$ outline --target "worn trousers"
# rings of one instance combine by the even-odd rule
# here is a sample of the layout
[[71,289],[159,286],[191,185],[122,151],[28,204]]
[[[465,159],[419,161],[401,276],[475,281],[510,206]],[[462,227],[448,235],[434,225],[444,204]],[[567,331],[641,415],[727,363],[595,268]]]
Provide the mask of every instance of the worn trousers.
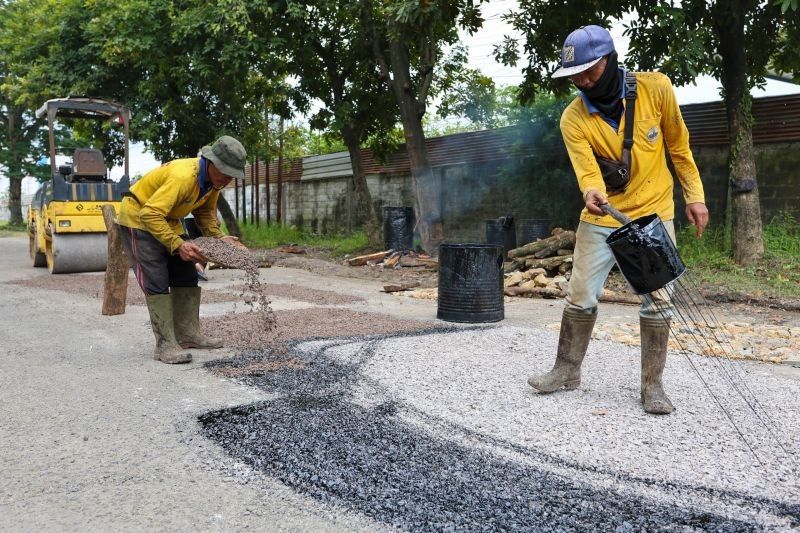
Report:
[[179,255],[170,254],[167,248],[151,234],[146,231],[119,225],[131,267],[141,288],[146,295],[170,294],[170,287],[198,287],[198,278],[196,269],[193,262],[181,259]]
[[[616,261],[610,248],[606,243],[606,239],[616,228],[605,227],[591,224],[581,221],[576,234],[576,243],[573,258],[573,266],[566,300],[568,308],[587,314],[594,314],[597,310],[598,302],[608,276]],[[671,315],[668,291],[663,289],[651,294],[652,298],[643,298],[639,315],[648,318],[660,318]],[[673,221],[662,221],[674,244],[676,240]]]

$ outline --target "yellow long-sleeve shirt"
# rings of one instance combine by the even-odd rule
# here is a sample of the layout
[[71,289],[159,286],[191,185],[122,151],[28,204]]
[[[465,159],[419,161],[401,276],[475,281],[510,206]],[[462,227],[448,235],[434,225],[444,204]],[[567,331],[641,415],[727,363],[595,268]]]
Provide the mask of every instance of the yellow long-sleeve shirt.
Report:
[[198,182],[199,168],[199,158],[175,159],[147,173],[129,189],[133,197],[125,197],[122,201],[119,218],[120,225],[147,231],[157,239],[172,253],[184,242],[180,236],[184,231],[181,220],[190,213],[194,215],[196,223],[204,236],[223,237],[215,215],[219,191],[211,189],[199,199],[200,189]]
[[[626,191],[609,197],[610,203],[632,219],[655,213],[664,221],[674,219],[673,178],[666,164],[665,145],[669,152],[687,203],[704,202],[704,191],[698,170],[689,147],[689,134],[681,115],[670,80],[667,76],[655,72],[635,73],[637,81],[631,172],[631,178]],[[607,193],[600,170],[593,153],[610,159],[621,160],[625,123],[624,112],[617,132],[597,113],[590,114],[581,96],[572,101],[562,114],[560,128],[582,195],[593,189]],[[619,227],[619,223],[611,217],[591,215],[584,207],[580,220],[593,224],[608,227]]]

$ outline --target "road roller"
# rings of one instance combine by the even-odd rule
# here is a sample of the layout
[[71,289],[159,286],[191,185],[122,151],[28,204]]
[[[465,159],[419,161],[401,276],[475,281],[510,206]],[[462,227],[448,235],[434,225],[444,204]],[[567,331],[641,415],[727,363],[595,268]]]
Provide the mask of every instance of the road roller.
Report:
[[[39,119],[46,117],[49,131],[51,179],[43,184],[36,193],[28,213],[28,229],[31,259],[34,267],[46,266],[51,274],[100,271],[105,270],[107,261],[107,232],[101,208],[105,205],[113,205],[118,215],[122,198],[129,190],[129,132],[130,110],[125,106],[101,99],[71,97],[48,100],[35,112]],[[56,146],[54,128],[57,119],[83,119],[108,121],[122,125],[124,134],[124,175],[116,182],[109,178],[108,167],[103,151],[93,148],[62,148]],[[56,153],[72,157],[69,164],[56,165]]]

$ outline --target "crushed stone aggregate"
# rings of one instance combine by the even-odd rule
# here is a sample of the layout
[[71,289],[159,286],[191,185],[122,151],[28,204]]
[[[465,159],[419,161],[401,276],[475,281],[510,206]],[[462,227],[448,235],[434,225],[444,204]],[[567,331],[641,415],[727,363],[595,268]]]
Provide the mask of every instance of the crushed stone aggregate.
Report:
[[[415,530],[692,530],[731,531],[800,528],[798,466],[776,450],[774,441],[750,420],[744,407],[731,407],[766,466],[762,469],[709,399],[687,365],[677,358],[669,360],[665,385],[679,411],[668,417],[647,416],[638,404],[638,357],[634,350],[617,344],[592,342],[584,373],[584,384],[575,392],[538,396],[525,384],[527,374],[549,370],[558,337],[544,329],[503,327],[448,329],[440,331],[289,343],[289,354],[302,364],[242,376],[239,381],[279,396],[275,400],[208,413],[199,418],[203,434],[222,446],[234,458],[324,502],[347,507],[397,528]],[[756,371],[746,376],[765,404],[786,422],[780,425],[787,447],[797,448],[798,383]],[[235,359],[214,366],[235,365]]]
[[[294,284],[278,284],[262,283],[265,292],[273,297],[281,297],[321,305],[339,305],[353,303],[361,303],[366,301],[364,298],[333,291],[309,288]],[[228,290],[244,292],[250,289],[243,285],[231,285]]]
[[[16,284],[38,289],[51,290],[84,295],[102,300],[104,296],[104,274],[86,273],[74,274],[62,274],[22,279],[5,282],[11,284]],[[201,295],[201,303],[205,304],[224,303],[239,301],[242,297],[220,290],[203,288]],[[145,297],[135,278],[131,274],[128,281],[126,301],[126,305],[145,305]]]

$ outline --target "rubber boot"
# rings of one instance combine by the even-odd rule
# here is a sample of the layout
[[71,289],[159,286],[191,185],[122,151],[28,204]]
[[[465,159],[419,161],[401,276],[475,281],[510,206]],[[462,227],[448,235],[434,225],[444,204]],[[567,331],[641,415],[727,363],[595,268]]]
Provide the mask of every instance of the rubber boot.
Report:
[[670,321],[660,318],[650,318],[640,317],[641,345],[641,401],[646,412],[653,414],[669,414],[675,409],[663,389],[662,376],[666,361],[669,335],[669,329]]
[[581,381],[581,365],[586,353],[597,316],[596,312],[592,314],[584,314],[568,308],[563,311],[556,361],[551,371],[543,375],[531,376],[528,380],[529,385],[541,393],[549,393],[562,389],[571,390],[577,388]]
[[224,347],[221,339],[207,336],[202,333],[199,318],[201,287],[172,287],[173,307],[173,316],[175,327],[175,334],[177,342],[184,348],[213,349]]
[[171,296],[167,294],[145,296],[152,328],[156,341],[156,346],[154,352],[154,359],[170,364],[187,363],[191,361],[192,357],[190,353],[182,349],[177,342],[175,337],[173,319],[173,308]]

